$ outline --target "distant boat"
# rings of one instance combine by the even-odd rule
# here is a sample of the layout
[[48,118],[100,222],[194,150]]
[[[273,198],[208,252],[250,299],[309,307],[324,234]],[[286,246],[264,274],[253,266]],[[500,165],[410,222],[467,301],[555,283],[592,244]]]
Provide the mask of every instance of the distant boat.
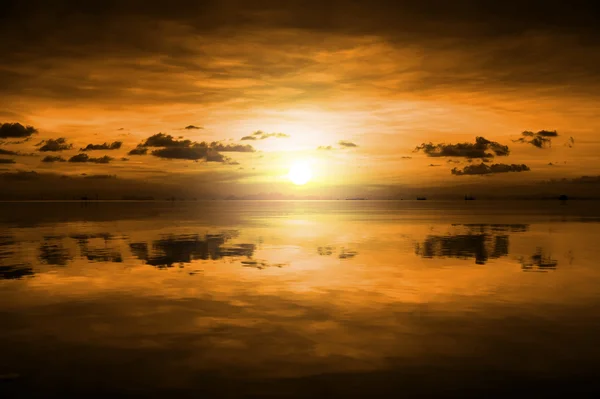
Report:
[[425,200],[428,198],[424,197],[418,197],[415,199],[420,200]]
[[566,195],[560,195],[558,199],[562,201],[564,201],[568,200],[568,196]]
[[366,198],[359,197],[356,197],[352,198],[346,198],[346,200],[366,200]]
[[464,199],[465,201],[470,200],[474,200],[477,198],[473,197],[475,196],[465,195]]

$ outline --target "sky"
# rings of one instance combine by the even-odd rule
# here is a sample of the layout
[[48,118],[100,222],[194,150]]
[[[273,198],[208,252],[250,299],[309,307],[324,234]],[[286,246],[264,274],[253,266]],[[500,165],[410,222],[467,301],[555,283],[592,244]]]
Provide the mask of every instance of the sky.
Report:
[[[237,0],[148,2],[135,0],[82,2],[60,0],[52,1],[8,1],[0,14],[0,199],[70,199],[84,196],[104,198],[216,198],[343,197],[409,198],[415,195],[456,196],[472,193],[478,196],[563,194],[600,196],[599,130],[600,126],[600,29],[593,1],[518,1],[247,1]],[[313,178],[305,185],[295,185],[287,178],[289,167],[299,162],[310,166]]]

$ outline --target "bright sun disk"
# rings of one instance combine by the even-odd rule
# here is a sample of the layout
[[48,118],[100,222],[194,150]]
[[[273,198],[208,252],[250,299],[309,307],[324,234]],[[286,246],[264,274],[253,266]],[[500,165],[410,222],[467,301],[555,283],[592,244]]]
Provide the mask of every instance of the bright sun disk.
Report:
[[303,163],[299,162],[292,165],[290,168],[287,176],[290,181],[296,185],[303,185],[310,181],[312,177],[312,172],[311,167],[307,163]]

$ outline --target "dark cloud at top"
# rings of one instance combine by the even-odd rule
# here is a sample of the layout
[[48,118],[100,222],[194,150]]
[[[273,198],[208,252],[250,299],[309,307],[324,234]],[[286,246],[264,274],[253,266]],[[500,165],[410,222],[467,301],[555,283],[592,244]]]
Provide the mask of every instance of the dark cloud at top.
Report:
[[204,128],[193,125],[189,125],[184,128],[184,129],[189,130],[195,130],[202,129]]
[[343,148],[351,148],[358,147],[358,145],[352,142],[348,141],[347,141],[342,140],[337,143]]
[[242,137],[241,140],[262,140],[267,139],[272,137],[277,138],[288,138],[291,136],[290,135],[283,133],[266,133],[260,130],[258,130],[251,135]]
[[508,146],[488,140],[483,137],[476,137],[475,143],[464,143],[450,144],[442,143],[438,144],[428,143],[423,143],[415,148],[414,152],[423,151],[428,157],[455,157],[478,158],[491,158],[495,156],[506,156],[510,153]]
[[39,131],[32,126],[24,126],[19,123],[2,123],[0,126],[0,139],[9,138],[28,138]]
[[538,148],[550,147],[552,138],[557,137],[558,135],[557,131],[541,130],[537,132],[528,131],[524,131],[521,133],[523,137],[512,141],[514,142],[525,143],[530,144]]
[[8,150],[7,150],[0,148],[0,155],[19,155],[19,153],[14,151]]
[[36,145],[40,147],[37,151],[46,152],[55,152],[72,149],[72,144],[67,143],[66,138],[59,138],[57,139],[50,139],[44,140]]
[[527,165],[523,164],[497,164],[487,165],[483,163],[475,165],[469,165],[465,166],[462,170],[454,168],[450,171],[454,175],[483,175],[500,173],[529,171],[530,169]]
[[232,160],[220,153],[223,152],[254,152],[255,150],[252,146],[248,145],[234,144],[225,144],[217,141],[209,142],[196,142],[186,139],[179,140],[170,135],[159,133],[149,137],[135,148],[128,153],[131,155],[145,155],[147,152],[147,147],[162,147],[151,152],[151,154],[157,157],[169,159],[200,160],[204,160],[207,162],[217,162],[235,164]]
[[102,150],[113,150],[120,149],[122,145],[122,141],[115,141],[115,142],[108,144],[110,143],[96,144],[88,144],[85,148],[81,148],[80,151]]
[[87,162],[92,163],[107,164],[114,159],[108,156],[105,156],[97,158],[93,158],[84,153],[82,153],[74,156],[69,159],[68,162],[75,163],[85,163]]
[[66,161],[63,157],[59,156],[55,156],[49,155],[42,159],[42,162],[47,163],[62,162],[66,162]]
[[149,137],[143,142],[138,147],[188,147],[192,144],[192,140],[178,140],[172,136],[162,133],[158,133]]

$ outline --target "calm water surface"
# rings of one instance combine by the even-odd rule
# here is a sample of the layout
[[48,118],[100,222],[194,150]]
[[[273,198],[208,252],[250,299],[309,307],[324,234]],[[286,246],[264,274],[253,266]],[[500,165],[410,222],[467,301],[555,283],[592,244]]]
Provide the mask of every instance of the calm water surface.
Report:
[[596,381],[600,375],[600,203],[596,202],[536,202],[334,201],[328,202],[213,201],[188,203],[0,203],[0,396],[5,397],[324,397],[456,397],[525,394],[536,397],[574,394],[580,397],[600,392]]

